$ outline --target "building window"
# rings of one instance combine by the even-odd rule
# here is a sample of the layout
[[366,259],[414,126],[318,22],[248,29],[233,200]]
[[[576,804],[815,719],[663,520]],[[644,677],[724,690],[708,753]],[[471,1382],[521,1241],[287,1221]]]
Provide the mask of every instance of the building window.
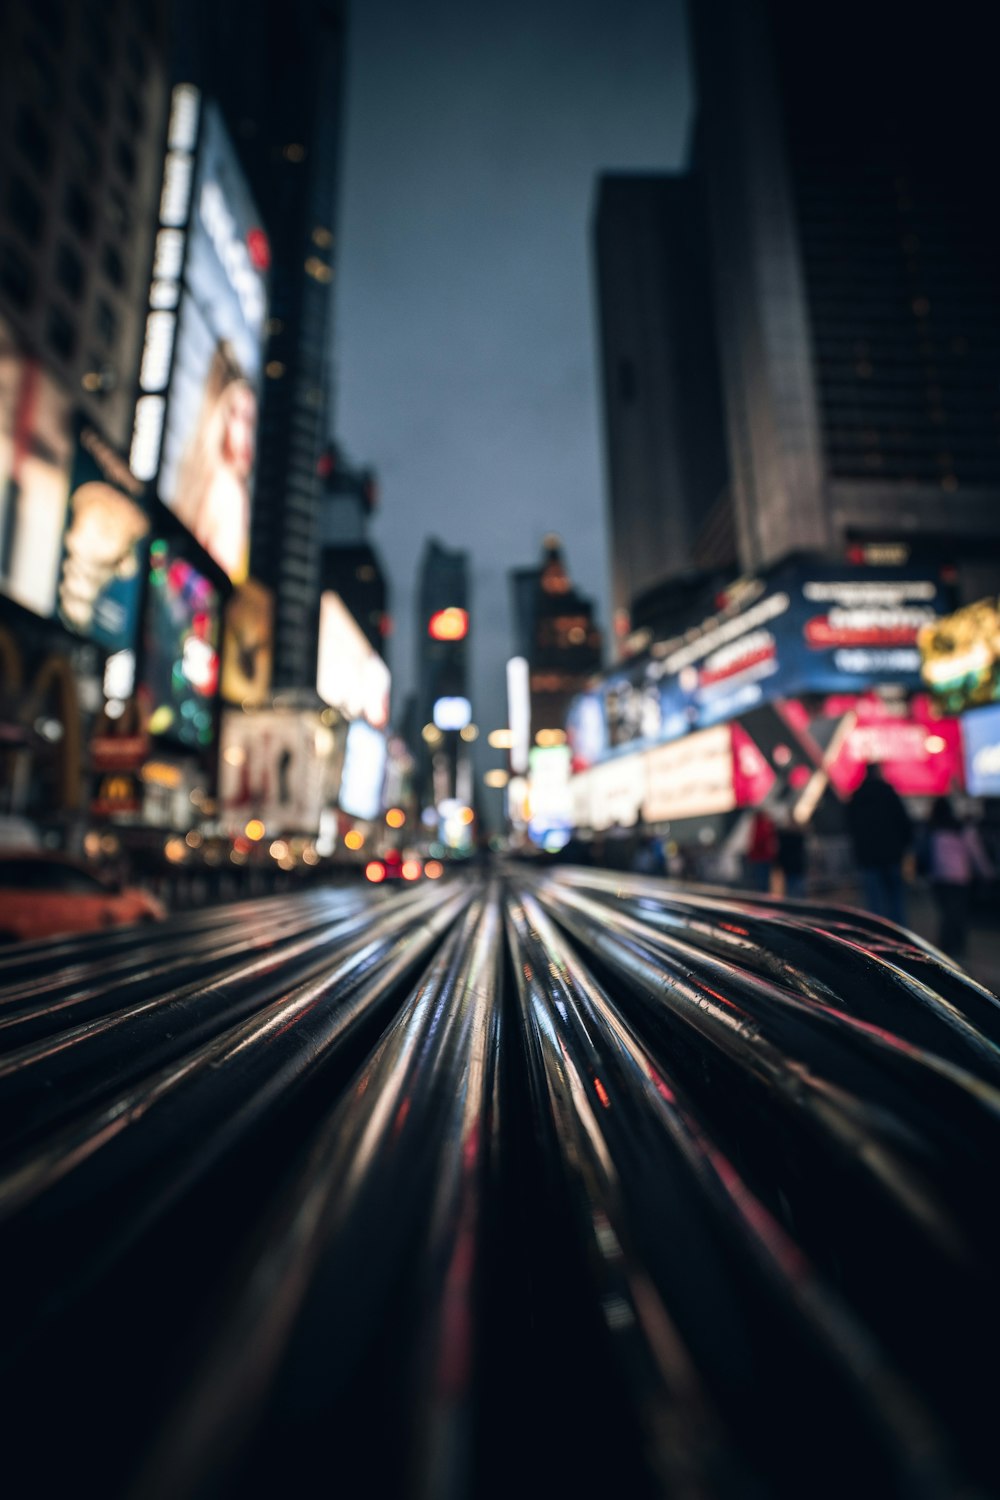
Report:
[[14,246],[6,245],[0,257],[0,286],[12,303],[23,309],[28,309],[34,300],[36,287],[34,272],[28,263]]
[[131,131],[135,134],[141,134],[145,127],[145,113],[134,94],[130,90],[124,89],[122,97],[122,111],[125,119]]
[[65,39],[65,0],[34,0],[32,8],[36,19],[43,28],[49,44],[56,50],[60,50]]
[[61,288],[67,292],[73,301],[79,301],[83,290],[84,274],[82,262],[70,246],[63,241],[59,243],[56,256],[55,271],[56,279]]
[[23,51],[28,63],[28,72],[32,76],[40,103],[47,119],[51,119],[60,109],[62,101],[62,92],[58,72],[47,49],[41,41],[34,37],[27,37],[24,42]]
[[117,333],[117,318],[112,307],[105,299],[101,298],[97,302],[95,313],[95,321],[98,332],[103,342],[109,346],[113,344]]
[[637,387],[635,367],[634,363],[631,359],[623,358],[618,360],[618,383],[619,397],[622,403],[630,405],[635,402],[637,394]]
[[74,118],[71,129],[70,144],[74,165],[80,173],[93,183],[100,175],[102,168],[102,156],[101,149],[93,133],[79,118]]
[[65,359],[72,357],[76,347],[77,335],[75,326],[58,307],[50,306],[46,329],[46,338],[49,345],[58,355]]
[[52,144],[51,137],[41,124],[33,110],[26,106],[22,106],[17,113],[14,136],[22,154],[41,177],[46,177],[50,170],[52,158]]
[[127,195],[118,186],[111,186],[108,195],[108,219],[111,226],[122,238],[127,238],[131,229],[131,215]]
[[8,199],[10,215],[13,222],[27,238],[33,241],[38,240],[43,220],[43,214],[41,202],[22,177],[15,173],[11,178]]
[[89,239],[93,228],[93,204],[76,184],[68,183],[66,189],[64,203],[64,212],[68,221],[82,238]]
[[86,108],[95,122],[100,125],[104,124],[107,118],[107,100],[105,92],[96,74],[88,66],[82,66],[78,75],[78,85],[80,96]]
[[129,37],[126,42],[126,54],[130,67],[140,81],[145,79],[147,68],[146,58],[142,46],[135,37]]
[[130,146],[123,139],[119,138],[115,140],[114,155],[115,162],[119,170],[128,182],[133,182],[136,174],[136,158]]
[[125,270],[122,258],[116,248],[109,244],[105,244],[102,250],[101,263],[102,271],[112,285],[118,288],[123,287],[125,280]]

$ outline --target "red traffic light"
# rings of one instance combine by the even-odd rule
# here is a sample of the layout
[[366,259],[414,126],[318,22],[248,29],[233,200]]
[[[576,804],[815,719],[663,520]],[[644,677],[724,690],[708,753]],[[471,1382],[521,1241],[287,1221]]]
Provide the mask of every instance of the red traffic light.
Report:
[[457,607],[448,607],[432,614],[428,623],[428,634],[432,639],[440,641],[456,641],[464,639],[468,632],[468,615],[465,610]]

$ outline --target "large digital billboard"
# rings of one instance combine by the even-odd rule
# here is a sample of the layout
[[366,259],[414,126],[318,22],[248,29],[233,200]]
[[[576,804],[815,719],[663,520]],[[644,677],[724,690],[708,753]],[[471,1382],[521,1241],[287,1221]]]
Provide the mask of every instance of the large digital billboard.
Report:
[[764,577],[746,580],[715,601],[715,611],[672,641],[657,643],[646,656],[608,675],[598,691],[574,700],[566,729],[579,770],[619,753],[676,739],[693,730],[732,720],[760,705],[804,694],[863,693],[878,685],[913,691],[921,686],[918,634],[949,606],[948,591],[932,571],[906,567],[883,570],[799,558],[773,569]]
[[267,834],[292,833],[313,835],[319,830],[321,815],[331,795],[330,770],[335,737],[315,713],[269,710],[249,711],[230,709],[223,712],[220,739],[219,797],[222,821],[231,832],[240,832],[251,817],[263,821]]
[[150,698],[149,732],[174,740],[195,750],[211,746],[215,736],[215,710],[218,691],[220,602],[217,588],[165,540],[157,539],[150,544],[149,582],[144,631],[144,684]]
[[273,661],[273,631],[274,597],[271,591],[252,577],[236,588],[225,606],[221,677],[221,694],[226,701],[249,707],[259,707],[265,702],[270,691]]
[[975,710],[962,715],[960,722],[962,735],[967,789],[975,797],[1000,797],[1000,705]]
[[145,479],[158,472],[157,492],[235,583],[247,577],[250,517],[267,302],[268,242],[218,108],[189,85],[179,85],[173,92],[163,187],[132,449],[132,468]]
[[124,461],[88,422],[79,423],[57,591],[57,611],[63,624],[114,653],[134,648],[141,596],[142,572],[150,523],[144,504],[145,485],[133,475]]
[[57,584],[74,449],[73,411],[70,398],[35,359],[28,356],[20,346],[8,324],[0,316],[0,590],[22,606],[46,618],[56,612]]
[[924,679],[941,703],[951,712],[992,703],[1000,699],[1000,599],[986,598],[933,622],[920,632],[919,641]]
[[388,725],[391,680],[389,670],[384,661],[372,647],[338,594],[329,590],[321,596],[317,666],[317,691],[321,699],[349,719],[363,719],[376,729],[384,729]]
[[338,800],[342,811],[354,817],[365,820],[374,820],[381,811],[386,762],[386,741],[384,736],[361,719],[351,722],[348,731],[343,770]]

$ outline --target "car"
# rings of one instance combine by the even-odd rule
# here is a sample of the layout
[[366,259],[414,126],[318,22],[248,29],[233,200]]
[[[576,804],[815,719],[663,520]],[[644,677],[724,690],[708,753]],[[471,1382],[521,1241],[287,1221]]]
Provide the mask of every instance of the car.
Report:
[[389,881],[399,881],[412,882],[420,879],[424,872],[424,865],[421,859],[411,856],[405,857],[399,850],[389,849],[383,858],[369,860],[365,866],[365,876],[368,881],[377,884]]
[[162,902],[143,889],[114,882],[84,861],[63,854],[0,848],[0,942],[36,941],[45,938],[163,920],[168,913]]

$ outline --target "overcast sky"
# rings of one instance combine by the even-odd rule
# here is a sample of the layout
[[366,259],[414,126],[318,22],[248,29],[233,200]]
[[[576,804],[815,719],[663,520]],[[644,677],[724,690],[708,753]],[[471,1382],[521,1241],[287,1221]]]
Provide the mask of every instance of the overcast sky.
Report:
[[534,562],[546,531],[562,535],[573,580],[595,601],[602,630],[609,630],[609,580],[590,231],[596,175],[603,170],[668,170],[683,165],[690,121],[686,42],[680,0],[512,0],[489,8],[458,0],[353,0],[349,46],[343,188],[339,208],[336,431],[350,457],[378,469],[381,509],[372,535],[389,575],[396,632],[390,646],[396,711],[414,680],[414,583],[419,555],[427,535],[470,551],[473,593],[473,710],[484,731],[505,722],[504,664],[511,650],[507,570]]

